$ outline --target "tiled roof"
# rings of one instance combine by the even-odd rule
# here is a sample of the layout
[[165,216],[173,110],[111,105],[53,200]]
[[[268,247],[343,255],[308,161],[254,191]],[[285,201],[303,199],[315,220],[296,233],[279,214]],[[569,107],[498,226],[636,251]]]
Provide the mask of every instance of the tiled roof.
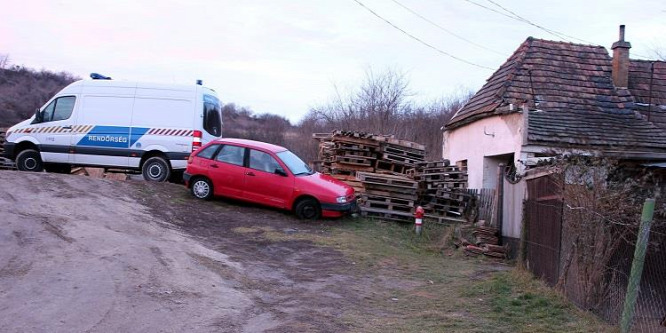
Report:
[[[630,60],[629,77],[628,87],[636,103],[636,109],[640,111],[646,119],[663,129],[666,129],[666,62],[662,61]],[[649,103],[653,105],[650,112],[648,108]]]
[[[453,129],[482,118],[503,113],[516,112],[526,100],[530,108],[540,110],[529,114],[528,143],[556,147],[594,148],[607,150],[614,149],[640,148],[644,150],[666,152],[666,136],[662,130],[634,111],[634,99],[629,90],[616,88],[611,79],[612,62],[607,50],[600,46],[583,45],[535,39],[530,36],[490,78],[487,82],[449,122],[445,128]],[[514,103],[513,111],[508,107]]]

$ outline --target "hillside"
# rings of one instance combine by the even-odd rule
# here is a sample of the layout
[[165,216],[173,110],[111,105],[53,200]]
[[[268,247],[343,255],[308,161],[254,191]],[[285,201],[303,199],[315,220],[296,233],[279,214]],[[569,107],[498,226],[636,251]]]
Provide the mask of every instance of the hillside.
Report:
[[54,94],[61,89],[78,78],[69,73],[63,72],[58,73],[45,70],[39,71],[20,66],[14,66],[7,68],[0,68],[0,127],[8,127],[23,120],[28,118]]

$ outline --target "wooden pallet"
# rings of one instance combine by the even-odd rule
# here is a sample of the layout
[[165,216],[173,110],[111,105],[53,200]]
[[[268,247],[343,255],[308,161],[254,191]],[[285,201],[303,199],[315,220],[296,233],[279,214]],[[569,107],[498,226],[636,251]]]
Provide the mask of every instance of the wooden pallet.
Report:
[[407,222],[414,223],[414,217],[412,213],[408,212],[398,212],[390,210],[385,209],[375,208],[361,207],[361,211],[363,216],[372,218],[376,218],[384,220],[388,220],[402,222]]
[[412,189],[418,189],[418,183],[406,177],[397,176],[381,174],[374,173],[358,172],[356,177],[363,182],[372,184],[383,185],[394,187]]

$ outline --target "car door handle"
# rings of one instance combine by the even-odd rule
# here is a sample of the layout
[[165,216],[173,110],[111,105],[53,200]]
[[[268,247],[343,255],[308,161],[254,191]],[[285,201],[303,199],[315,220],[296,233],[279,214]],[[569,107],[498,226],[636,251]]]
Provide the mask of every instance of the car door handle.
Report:
[[246,172],[245,174],[249,176],[254,176],[256,175],[252,172]]
[[70,125],[65,125],[67,126],[62,126],[62,129],[67,129],[71,130],[72,128],[72,126]]
[[218,165],[216,164],[211,164],[210,167],[213,168],[218,168]]

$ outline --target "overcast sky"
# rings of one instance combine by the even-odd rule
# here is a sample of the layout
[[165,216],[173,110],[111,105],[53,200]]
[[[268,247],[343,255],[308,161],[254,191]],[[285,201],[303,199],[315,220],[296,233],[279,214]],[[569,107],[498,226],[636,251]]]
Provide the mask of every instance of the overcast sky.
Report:
[[[638,1],[616,0],[587,1],[577,0],[542,1],[528,0],[353,0],[210,0],[206,1],[136,0],[97,0],[63,1],[3,0],[0,6],[0,53],[9,55],[10,63],[34,68],[69,72],[87,79],[89,72],[98,72],[122,80],[136,80],[172,83],[192,83],[199,79],[218,92],[222,101],[248,107],[258,113],[270,112],[284,116],[296,123],[313,106],[326,102],[332,96],[334,83],[343,89],[358,86],[368,67],[378,72],[390,67],[406,73],[417,101],[428,101],[447,96],[462,88],[478,90],[486,80],[529,35],[538,38],[602,45],[608,49],[618,38],[618,26],[626,23],[626,38],[632,45],[632,58],[655,58],[654,49],[666,50],[666,2],[647,0]],[[550,32],[510,17],[512,12]],[[415,38],[410,37],[371,13],[369,9]],[[442,53],[450,54],[473,65],[452,58]]]

